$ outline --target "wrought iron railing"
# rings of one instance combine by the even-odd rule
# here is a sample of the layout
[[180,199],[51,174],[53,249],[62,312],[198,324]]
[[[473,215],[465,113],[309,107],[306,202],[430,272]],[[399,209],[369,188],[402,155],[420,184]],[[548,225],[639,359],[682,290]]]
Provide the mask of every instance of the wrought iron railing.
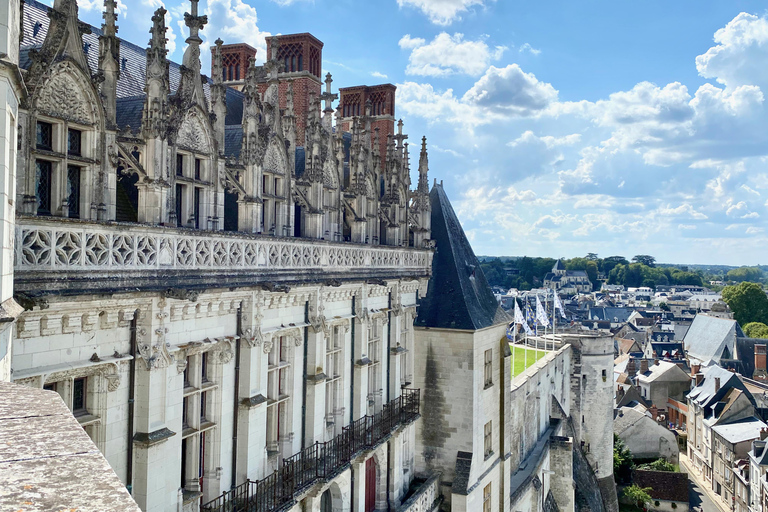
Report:
[[384,405],[382,411],[372,416],[365,416],[343,428],[342,433],[330,441],[323,443],[317,443],[284,460],[280,468],[262,480],[254,481],[248,480],[200,507],[202,512],[271,512],[288,508],[294,504],[296,495],[320,480],[330,480],[344,470],[354,457],[363,451],[373,449],[385,440],[398,426],[414,421],[419,415],[420,389],[403,389],[401,396]]

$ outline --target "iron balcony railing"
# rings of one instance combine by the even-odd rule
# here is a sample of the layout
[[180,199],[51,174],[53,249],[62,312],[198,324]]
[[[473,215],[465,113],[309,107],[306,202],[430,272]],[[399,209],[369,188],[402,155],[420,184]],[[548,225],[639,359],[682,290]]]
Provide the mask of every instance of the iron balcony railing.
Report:
[[272,512],[286,509],[294,504],[296,495],[320,480],[330,480],[341,472],[361,451],[373,449],[383,442],[398,426],[413,422],[419,416],[420,396],[420,389],[403,389],[401,396],[384,405],[381,412],[371,416],[365,416],[343,428],[342,433],[330,441],[323,443],[316,443],[285,460],[279,469],[262,480],[254,481],[248,480],[200,507],[202,512]]

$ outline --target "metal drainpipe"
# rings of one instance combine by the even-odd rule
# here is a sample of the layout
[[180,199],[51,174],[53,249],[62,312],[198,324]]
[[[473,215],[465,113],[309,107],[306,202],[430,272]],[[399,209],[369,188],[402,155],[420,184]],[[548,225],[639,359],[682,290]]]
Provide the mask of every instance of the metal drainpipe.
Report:
[[242,318],[242,303],[238,306],[236,324],[235,368],[234,385],[234,397],[233,420],[232,449],[232,465],[231,488],[235,488],[237,484],[237,476],[236,472],[237,464],[238,426],[239,404],[239,386],[240,374],[241,352]]
[[[304,349],[303,372],[303,382],[302,386],[303,390],[302,409],[302,422],[301,447],[303,451],[306,446],[306,441],[305,437],[306,433],[306,414],[307,392],[307,382],[308,350],[308,327],[304,327]],[[304,319],[305,323],[308,323],[309,301],[305,302],[305,312]]]
[[[350,427],[354,421],[354,371],[355,361],[354,357],[355,337],[355,324],[356,324],[354,315],[355,309],[355,298],[353,295],[352,300],[352,308],[351,329],[350,358],[351,362],[350,371],[350,380],[349,384],[350,392],[350,419],[349,423]],[[354,465],[350,464],[350,511],[355,512],[355,495],[354,491],[355,479]]]
[[130,353],[131,357],[130,366],[129,389],[128,408],[128,420],[127,439],[128,443],[127,452],[127,487],[130,493],[132,493],[133,465],[133,447],[134,425],[135,395],[136,363],[137,341],[137,320],[139,313],[138,308],[134,313],[130,326]]

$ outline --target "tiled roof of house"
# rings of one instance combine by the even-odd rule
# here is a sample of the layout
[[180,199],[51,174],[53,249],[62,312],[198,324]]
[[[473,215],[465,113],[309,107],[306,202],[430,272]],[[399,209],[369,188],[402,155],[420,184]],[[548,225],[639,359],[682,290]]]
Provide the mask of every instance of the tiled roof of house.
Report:
[[650,488],[650,494],[652,499],[688,503],[689,499],[688,478],[687,473],[680,473],[640,470],[633,470],[633,483],[642,488]]

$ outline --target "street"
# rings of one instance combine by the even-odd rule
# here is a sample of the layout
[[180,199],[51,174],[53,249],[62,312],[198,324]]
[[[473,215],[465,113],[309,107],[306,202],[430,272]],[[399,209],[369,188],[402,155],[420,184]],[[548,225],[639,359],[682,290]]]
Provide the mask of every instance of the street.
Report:
[[688,473],[689,485],[689,490],[690,510],[698,512],[722,512],[722,509],[713,503],[709,496],[701,490],[696,482],[692,477],[690,473]]

